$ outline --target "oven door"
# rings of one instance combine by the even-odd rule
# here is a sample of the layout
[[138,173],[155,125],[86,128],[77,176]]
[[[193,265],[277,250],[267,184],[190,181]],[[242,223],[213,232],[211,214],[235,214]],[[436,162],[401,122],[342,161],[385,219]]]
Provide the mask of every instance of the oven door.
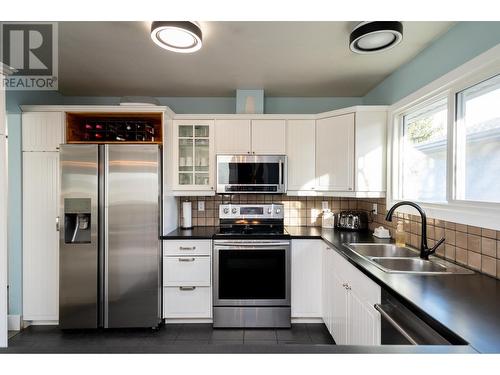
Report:
[[282,155],[217,155],[217,193],[221,194],[236,193],[275,193],[280,194],[286,192],[286,156]]
[[244,241],[219,240],[214,243],[214,270],[213,274],[214,282],[214,306],[290,306],[290,275],[291,270],[289,241],[243,240]]

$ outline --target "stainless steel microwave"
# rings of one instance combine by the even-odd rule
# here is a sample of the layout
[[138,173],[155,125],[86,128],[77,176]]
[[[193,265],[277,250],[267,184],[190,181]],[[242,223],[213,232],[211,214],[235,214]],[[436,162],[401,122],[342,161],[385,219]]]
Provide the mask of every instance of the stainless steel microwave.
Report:
[[287,159],[285,155],[217,155],[217,187],[216,192],[219,194],[239,194],[243,193],[256,194],[279,194],[286,193],[287,169]]

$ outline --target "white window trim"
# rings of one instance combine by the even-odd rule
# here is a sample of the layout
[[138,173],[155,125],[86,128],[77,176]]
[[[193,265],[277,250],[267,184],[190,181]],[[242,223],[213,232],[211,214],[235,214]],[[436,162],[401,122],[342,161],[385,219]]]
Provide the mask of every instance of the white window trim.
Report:
[[[500,44],[494,47],[411,94],[389,107],[388,115],[387,174],[387,208],[391,206],[400,200],[400,166],[399,150],[400,144],[400,116],[411,108],[422,105],[439,97],[448,96],[448,131],[447,166],[447,203],[433,203],[414,201],[425,209],[429,217],[469,225],[492,229],[500,230],[500,203],[488,203],[453,200],[454,195],[456,168],[454,164],[456,148],[455,123],[455,96],[457,92],[461,91],[494,75],[500,73]],[[413,214],[417,214],[414,209],[403,205],[398,211]]]

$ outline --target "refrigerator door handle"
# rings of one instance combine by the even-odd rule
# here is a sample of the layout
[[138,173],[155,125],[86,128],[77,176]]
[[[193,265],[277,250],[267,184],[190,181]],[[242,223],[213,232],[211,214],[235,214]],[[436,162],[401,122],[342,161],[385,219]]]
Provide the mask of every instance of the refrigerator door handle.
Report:
[[103,165],[103,202],[102,202],[104,214],[104,225],[105,227],[103,231],[104,235],[103,242],[103,282],[104,286],[103,295],[103,302],[104,328],[109,328],[109,282],[108,278],[109,272],[108,262],[109,256],[109,244],[108,223],[109,205],[108,207],[109,190],[108,186],[109,182],[109,145],[104,145],[104,149],[102,161]]

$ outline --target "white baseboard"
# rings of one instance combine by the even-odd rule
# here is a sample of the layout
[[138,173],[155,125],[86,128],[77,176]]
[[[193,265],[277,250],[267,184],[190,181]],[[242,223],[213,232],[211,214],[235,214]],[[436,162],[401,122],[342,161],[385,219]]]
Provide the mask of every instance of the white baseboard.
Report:
[[8,330],[11,331],[19,331],[21,328],[21,316],[19,315],[8,315]]
[[292,317],[291,320],[292,324],[301,323],[323,323],[323,319],[319,317],[308,317],[304,318]]
[[202,323],[213,323],[213,319],[189,318],[177,318],[173,319],[164,319],[165,324],[175,324]]

